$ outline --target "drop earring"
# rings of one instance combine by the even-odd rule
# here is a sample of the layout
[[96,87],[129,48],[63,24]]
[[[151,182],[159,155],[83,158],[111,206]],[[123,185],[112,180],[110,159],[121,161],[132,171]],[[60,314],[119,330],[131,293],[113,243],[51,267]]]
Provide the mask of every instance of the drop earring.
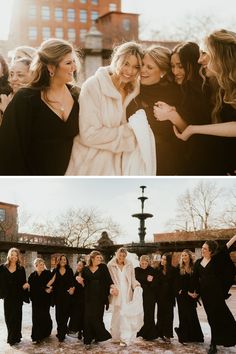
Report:
[[54,73],[50,71],[49,70],[49,74],[52,78],[54,75]]

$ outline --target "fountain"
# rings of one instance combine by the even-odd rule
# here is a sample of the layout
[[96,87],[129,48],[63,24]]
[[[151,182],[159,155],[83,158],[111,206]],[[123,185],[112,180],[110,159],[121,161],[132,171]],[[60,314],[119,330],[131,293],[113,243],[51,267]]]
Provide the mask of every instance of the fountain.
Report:
[[138,198],[141,202],[141,213],[133,214],[132,217],[135,217],[139,219],[140,221],[139,234],[140,244],[142,244],[142,246],[145,242],[146,229],[145,225],[145,221],[148,217],[149,218],[153,217],[153,215],[149,213],[144,213],[144,203],[148,198],[144,196],[144,188],[145,190],[146,186],[140,186],[140,187],[142,191],[142,196]]
[[144,254],[148,254],[152,253],[156,251],[156,245],[153,243],[145,243],[145,236],[146,234],[145,219],[153,217],[153,214],[147,213],[144,212],[144,202],[148,199],[144,194],[144,190],[147,186],[140,186],[142,193],[141,197],[137,198],[141,201],[141,213],[137,213],[132,215],[132,217],[139,219],[140,223],[139,231],[138,236],[139,234],[139,242],[137,243],[133,242],[125,245],[129,252],[134,253],[135,253],[139,256]]

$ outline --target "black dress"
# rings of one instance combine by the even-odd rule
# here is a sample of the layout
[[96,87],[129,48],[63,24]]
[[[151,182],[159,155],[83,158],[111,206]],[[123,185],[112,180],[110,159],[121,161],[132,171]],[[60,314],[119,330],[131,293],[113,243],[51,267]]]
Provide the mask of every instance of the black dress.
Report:
[[[81,338],[81,333],[84,329],[84,287],[75,280],[75,289],[74,294],[72,299],[72,303],[70,319],[68,327],[70,331],[77,332],[79,332],[77,336]],[[77,271],[74,276],[76,278],[79,274]]]
[[176,269],[172,266],[165,275],[161,269],[158,270],[155,282],[156,283],[157,299],[158,308],[157,315],[157,333],[159,337],[163,337],[172,338],[173,336],[173,325],[174,313],[173,311],[175,303],[175,287]]
[[72,288],[75,285],[72,268],[66,268],[66,271],[62,276],[58,268],[53,270],[52,275],[56,274],[56,278],[53,284],[52,283],[53,289],[53,293],[56,313],[57,331],[57,336],[59,341],[63,341],[68,331],[67,324],[71,313],[72,299],[72,295],[68,294],[68,289]]
[[194,288],[194,283],[195,285],[193,274],[187,273],[181,274],[179,270],[176,280],[176,295],[178,307],[179,321],[179,328],[175,328],[177,334],[180,342],[203,342],[204,338],[199,321],[196,309],[197,305],[197,300],[189,296],[188,293],[189,292],[193,293],[195,289]]
[[231,264],[227,247],[226,247],[212,257],[208,264],[204,268],[201,264],[202,259],[197,260],[195,264],[194,271],[198,282],[196,287],[201,297],[207,316],[211,331],[211,340],[214,345],[232,346],[236,345],[236,322],[225,301],[228,295],[229,286],[233,276],[233,270],[235,274],[235,269],[232,270],[232,261]]
[[[216,147],[215,152],[215,156],[214,160],[218,168],[218,174],[221,175],[228,175],[226,174],[235,175],[236,173],[236,153],[235,155],[236,147],[236,137],[214,137]],[[223,105],[220,114],[221,120],[224,124],[224,122],[236,121],[236,110],[231,105],[223,103]]]
[[2,124],[0,128],[0,175],[64,175],[66,171],[69,161],[73,143],[73,138],[79,133],[78,122],[79,107],[77,97],[73,96],[74,100],[74,104],[68,118],[65,122],[42,101],[40,91],[28,88],[24,88],[19,90],[15,95],[5,111]]
[[28,281],[30,285],[30,298],[32,302],[32,331],[31,335],[32,341],[39,341],[49,336],[50,336],[52,328],[52,322],[50,314],[51,295],[46,292],[46,287],[52,276],[51,272],[48,270],[44,270],[39,276],[36,271],[30,274]]
[[106,264],[100,264],[95,272],[91,272],[90,267],[85,267],[82,272],[82,277],[84,278],[85,286],[85,301],[84,324],[84,344],[90,344],[94,338],[98,342],[107,340],[111,338],[110,333],[106,329],[103,321],[104,309],[105,305],[108,306],[108,298],[110,287],[112,280]]
[[[182,96],[180,112],[182,117],[188,125],[198,125],[211,124],[211,114],[210,93],[208,88],[202,89],[202,81],[199,75],[199,80],[194,82],[187,81],[181,89]],[[203,135],[199,135],[197,134],[192,136],[186,141],[184,150],[186,161],[185,160],[184,173],[186,175],[210,175],[214,174],[215,166],[208,160],[213,157],[208,150],[210,148],[208,142],[210,137]]]
[[17,266],[16,270],[12,274],[8,269],[8,268],[5,264],[2,269],[2,283],[3,289],[2,296],[4,300],[4,313],[8,334],[7,339],[7,343],[13,345],[20,342],[22,337],[21,331],[22,321],[22,309],[23,301],[29,302],[27,298],[27,294],[28,290],[24,291],[23,286],[26,282],[26,275],[24,267]]
[[163,101],[170,105],[175,106],[179,112],[181,100],[181,94],[179,86],[174,83],[170,82],[164,77],[156,84],[145,86],[147,85],[140,85],[140,94],[134,99],[130,103],[127,108],[127,117],[129,117],[139,109],[144,109],[147,115],[148,121],[155,137],[157,165],[157,175],[180,175],[184,174],[184,153],[185,143],[176,137],[174,133],[172,123],[169,121],[157,121],[153,114],[154,103],[158,101]]
[[144,320],[144,325],[137,334],[137,336],[140,336],[147,340],[151,340],[157,338],[157,334],[154,317],[155,307],[155,300],[154,277],[152,282],[147,281],[147,275],[155,276],[155,272],[152,267],[148,266],[145,270],[140,267],[135,267],[135,277],[140,284],[143,290],[143,298]]

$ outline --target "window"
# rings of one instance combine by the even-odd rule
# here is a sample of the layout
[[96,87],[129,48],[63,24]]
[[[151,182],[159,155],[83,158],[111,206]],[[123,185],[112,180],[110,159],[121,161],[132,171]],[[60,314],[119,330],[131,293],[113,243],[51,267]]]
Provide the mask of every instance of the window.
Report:
[[55,19],[58,21],[62,21],[63,19],[63,12],[62,8],[55,8]]
[[131,27],[130,19],[123,19],[123,29],[126,31],[130,31]]
[[28,36],[30,40],[36,40],[37,38],[37,27],[32,27],[34,26],[30,27],[29,26],[28,32]]
[[75,42],[76,38],[76,33],[75,29],[71,28],[69,28],[68,31],[68,40],[72,42]]
[[87,30],[85,29],[81,29],[80,32],[80,41],[83,42],[85,41],[85,36],[87,32]]
[[87,21],[87,11],[85,10],[80,10],[80,22],[82,23],[86,23]]
[[80,0],[80,3],[85,4],[87,3],[87,0]]
[[32,5],[34,4],[30,5],[29,6],[29,19],[36,19],[36,5]]
[[110,3],[109,6],[109,11],[116,11],[117,9],[117,5],[114,3]]
[[63,33],[63,28],[59,27],[55,29],[55,34],[56,38],[63,39],[64,34]]
[[47,6],[42,6],[41,11],[42,19],[45,20],[50,20],[50,8]]
[[98,0],[92,0],[92,4],[94,5],[98,5]]
[[6,213],[5,209],[2,209],[1,207],[0,212],[0,222],[1,222],[5,221],[6,217]]
[[99,16],[97,11],[91,11],[91,20],[96,20],[98,17]]
[[67,12],[67,18],[69,22],[74,22],[75,20],[75,10],[73,9],[68,9]]
[[50,27],[43,27],[42,31],[43,39],[44,40],[46,40],[50,38],[51,36],[51,32]]
[[73,0],[68,0],[69,3],[73,3],[75,1]]

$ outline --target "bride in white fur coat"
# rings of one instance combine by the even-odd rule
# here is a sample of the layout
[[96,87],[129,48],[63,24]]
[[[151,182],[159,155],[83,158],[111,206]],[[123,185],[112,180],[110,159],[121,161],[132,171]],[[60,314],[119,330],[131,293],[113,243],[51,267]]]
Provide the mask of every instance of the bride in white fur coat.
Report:
[[[149,137],[150,131],[147,121],[138,114],[134,118],[129,124],[126,119],[126,108],[131,101],[139,92],[139,85],[138,78],[142,61],[142,49],[140,45],[134,42],[127,42],[115,48],[110,66],[99,68],[94,76],[90,77],[82,86],[79,101],[80,105],[79,122],[79,135],[75,137],[70,162],[66,174],[67,175],[152,175],[153,168],[150,169],[150,161],[156,161],[152,154],[155,149],[153,139]],[[139,138],[141,130],[142,132],[142,139]],[[145,115],[144,111],[141,115]]]

